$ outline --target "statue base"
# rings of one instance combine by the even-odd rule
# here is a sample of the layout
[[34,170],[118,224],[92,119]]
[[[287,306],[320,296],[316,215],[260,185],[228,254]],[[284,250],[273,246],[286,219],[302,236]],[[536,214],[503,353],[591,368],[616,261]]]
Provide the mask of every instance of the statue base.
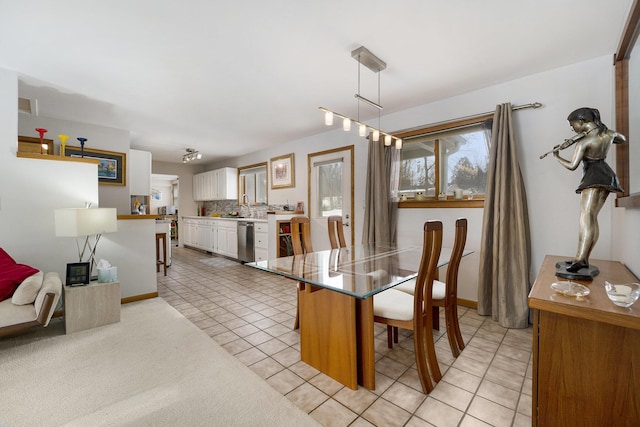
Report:
[[556,276],[567,279],[572,280],[592,281],[594,277],[598,275],[599,271],[598,267],[593,265],[589,265],[588,267],[582,268],[574,272],[567,271],[567,267],[571,265],[565,262],[557,262],[556,265]]

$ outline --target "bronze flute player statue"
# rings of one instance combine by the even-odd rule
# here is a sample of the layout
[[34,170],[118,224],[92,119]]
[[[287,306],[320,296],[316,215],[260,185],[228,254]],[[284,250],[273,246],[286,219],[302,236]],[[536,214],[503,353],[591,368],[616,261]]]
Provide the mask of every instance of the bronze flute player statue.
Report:
[[[583,163],[583,173],[581,182],[576,190],[581,196],[581,209],[579,225],[579,239],[577,252],[575,258],[558,264],[557,276],[580,280],[589,280],[599,273],[598,268],[589,265],[589,257],[599,237],[599,230],[597,217],[610,192],[623,192],[615,173],[605,161],[609,149],[612,143],[622,143],[627,142],[625,136],[608,128],[601,122],[599,110],[592,108],[579,108],[571,113],[567,119],[571,127],[578,135],[553,148],[551,152],[561,165],[570,170],[575,170],[579,164]],[[560,150],[576,144],[570,161],[560,156]]]

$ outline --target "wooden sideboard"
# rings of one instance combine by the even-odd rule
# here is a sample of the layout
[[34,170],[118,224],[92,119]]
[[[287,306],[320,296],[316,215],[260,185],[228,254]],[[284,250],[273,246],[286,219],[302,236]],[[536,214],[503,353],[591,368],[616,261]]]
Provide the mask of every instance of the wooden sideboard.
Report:
[[594,260],[590,262],[601,270],[592,282],[578,282],[588,287],[591,293],[581,300],[556,293],[550,287],[553,282],[567,280],[555,277],[556,262],[571,258],[547,255],[529,295],[529,305],[534,314],[533,337],[533,363],[532,426],[605,426],[637,426],[640,421],[640,300],[629,308],[616,307],[608,298],[604,288],[605,280],[614,283],[630,283],[638,280],[622,263],[610,261]]

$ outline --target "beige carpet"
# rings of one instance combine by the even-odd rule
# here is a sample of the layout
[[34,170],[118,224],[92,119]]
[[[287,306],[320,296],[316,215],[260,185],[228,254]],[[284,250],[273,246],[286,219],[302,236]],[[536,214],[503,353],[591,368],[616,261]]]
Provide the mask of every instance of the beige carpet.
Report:
[[0,341],[0,426],[213,426],[317,426],[316,421],[300,410],[227,352],[161,298],[123,305],[120,323],[66,335],[59,319],[43,331]]

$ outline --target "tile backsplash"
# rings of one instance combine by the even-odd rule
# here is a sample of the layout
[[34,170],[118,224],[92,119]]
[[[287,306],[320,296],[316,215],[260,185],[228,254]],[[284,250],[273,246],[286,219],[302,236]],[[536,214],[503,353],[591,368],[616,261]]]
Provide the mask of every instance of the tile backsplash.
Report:
[[226,214],[235,211],[240,212],[241,216],[245,217],[262,218],[266,218],[266,213],[269,207],[265,205],[255,206],[240,206],[236,200],[218,200],[216,201],[209,201],[201,202],[200,206],[204,206],[204,216],[208,216],[211,214]]

